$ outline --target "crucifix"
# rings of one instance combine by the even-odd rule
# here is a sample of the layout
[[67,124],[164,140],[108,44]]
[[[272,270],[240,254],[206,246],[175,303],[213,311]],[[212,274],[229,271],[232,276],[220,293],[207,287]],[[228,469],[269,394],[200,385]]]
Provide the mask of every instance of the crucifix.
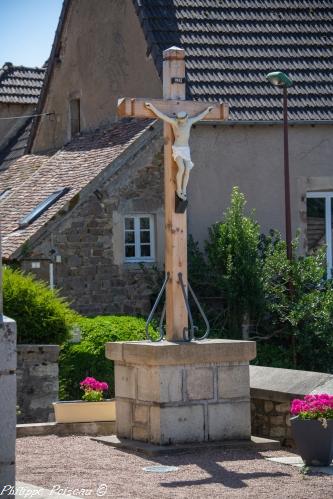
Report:
[[188,289],[187,274],[187,227],[186,208],[188,203],[186,190],[190,172],[193,166],[190,153],[189,140],[191,125],[200,120],[207,120],[220,121],[228,119],[228,105],[217,102],[199,102],[186,100],[185,81],[185,50],[175,47],[171,47],[163,52],[163,99],[123,98],[118,101],[118,117],[159,118],[164,121],[164,184],[165,206],[165,271],[168,278],[166,284],[166,340],[171,341],[184,341],[184,331],[188,330],[188,310],[183,291]]

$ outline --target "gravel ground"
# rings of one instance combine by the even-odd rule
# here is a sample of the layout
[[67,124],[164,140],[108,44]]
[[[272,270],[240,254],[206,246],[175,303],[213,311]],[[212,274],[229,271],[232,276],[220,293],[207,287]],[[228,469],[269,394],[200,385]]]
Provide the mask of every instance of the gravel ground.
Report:
[[[70,489],[81,489],[79,496],[84,498],[84,488],[86,496],[93,498],[101,497],[117,499],[188,498],[208,499],[218,497],[237,498],[241,497],[272,498],[333,499],[333,476],[314,474],[303,476],[297,468],[264,460],[264,456],[270,457],[288,455],[287,451],[275,451],[257,452],[241,450],[232,450],[204,449],[197,452],[151,458],[138,454],[125,452],[93,441],[86,437],[64,437],[48,436],[23,438],[17,439],[17,480],[51,489],[55,486],[69,489],[65,493],[71,494]],[[143,471],[143,467],[158,464],[180,466],[178,471],[165,474],[148,473]]]

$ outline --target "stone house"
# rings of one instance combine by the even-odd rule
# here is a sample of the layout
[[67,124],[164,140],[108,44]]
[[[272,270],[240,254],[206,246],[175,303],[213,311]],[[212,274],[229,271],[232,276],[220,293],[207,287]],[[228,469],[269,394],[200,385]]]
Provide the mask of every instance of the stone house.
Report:
[[237,184],[247,197],[249,210],[254,208],[263,233],[274,227],[284,232],[282,96],[264,77],[271,70],[283,70],[295,81],[289,92],[289,130],[293,232],[302,229],[304,251],[308,250],[307,235],[312,248],[326,240],[329,273],[332,265],[331,205],[333,194],[333,175],[331,165],[333,132],[333,57],[331,49],[333,30],[333,6],[329,0],[298,1],[252,0],[98,0],[65,0],[36,113],[53,113],[53,120],[35,119],[31,131],[26,156],[11,164],[5,175],[0,175],[0,184],[13,184],[13,193],[0,204],[4,222],[4,255],[7,260],[17,260],[63,290],[78,310],[87,314],[146,311],[150,302],[141,264],[147,269],[163,263],[162,141],[160,124],[132,120],[116,121],[116,103],[120,96],[161,98],[162,51],[174,44],[185,49],[187,98],[197,100],[222,100],[230,104],[230,119],[225,123],[204,122],[197,124],[190,137],[194,166],[190,179],[188,216],[190,233],[201,243],[206,239],[208,226],[220,218],[229,203],[231,188]]
[[[138,262],[156,262],[162,265],[163,255],[162,246],[155,250],[153,234],[159,239],[163,239],[163,213],[161,208],[162,188],[162,144],[160,127],[152,124],[147,120],[140,121],[124,120],[105,129],[78,136],[53,155],[26,155],[11,164],[8,170],[7,184],[13,191],[1,204],[3,239],[3,258],[10,261],[18,260],[23,269],[35,272],[38,277],[50,282],[50,286],[57,286],[72,302],[74,308],[85,314],[112,313],[136,314],[150,307],[150,293],[142,276],[143,272]],[[126,228],[126,255],[122,251],[124,247],[124,223]],[[21,174],[22,169],[31,173],[22,181]]]
[[7,62],[0,69],[0,160],[1,168],[6,168],[8,163],[24,154],[32,122],[31,115],[33,114],[37,104],[45,73],[45,68],[32,68],[21,66],[15,66],[11,63]]

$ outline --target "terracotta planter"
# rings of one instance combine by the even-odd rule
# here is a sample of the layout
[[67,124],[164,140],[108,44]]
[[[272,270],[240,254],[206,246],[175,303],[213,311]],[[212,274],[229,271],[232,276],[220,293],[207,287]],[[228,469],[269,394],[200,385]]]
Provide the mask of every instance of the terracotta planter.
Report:
[[55,415],[55,419],[57,423],[93,422],[102,421],[113,421],[116,419],[115,408],[115,399],[98,402],[74,401],[62,401],[53,403]]
[[317,420],[300,420],[297,416],[290,419],[291,423],[292,434],[301,457],[306,465],[311,466],[329,466],[333,458],[333,419],[327,420],[327,428],[324,427],[321,421]]

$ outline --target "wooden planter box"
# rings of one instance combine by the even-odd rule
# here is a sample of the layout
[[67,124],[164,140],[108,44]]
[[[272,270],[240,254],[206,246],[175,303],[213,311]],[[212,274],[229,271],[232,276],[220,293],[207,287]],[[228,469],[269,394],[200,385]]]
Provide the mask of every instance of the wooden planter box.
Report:
[[115,399],[112,399],[99,402],[75,401],[66,401],[54,402],[53,404],[55,415],[55,419],[57,423],[93,422],[102,421],[115,421],[116,417],[115,404]]

